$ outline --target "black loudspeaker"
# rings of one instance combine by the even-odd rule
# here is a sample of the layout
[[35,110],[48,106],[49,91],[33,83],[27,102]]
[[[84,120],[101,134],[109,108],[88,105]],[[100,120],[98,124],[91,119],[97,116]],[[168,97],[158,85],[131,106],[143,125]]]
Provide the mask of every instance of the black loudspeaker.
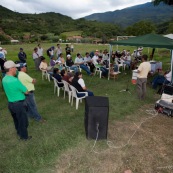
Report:
[[[89,96],[91,97],[86,97],[85,104],[85,117],[84,121],[85,125],[85,130],[87,139],[96,139],[96,136],[98,140],[101,139],[107,139],[108,122],[109,108],[109,101],[107,97],[95,96]],[[98,138],[97,136],[98,133]]]

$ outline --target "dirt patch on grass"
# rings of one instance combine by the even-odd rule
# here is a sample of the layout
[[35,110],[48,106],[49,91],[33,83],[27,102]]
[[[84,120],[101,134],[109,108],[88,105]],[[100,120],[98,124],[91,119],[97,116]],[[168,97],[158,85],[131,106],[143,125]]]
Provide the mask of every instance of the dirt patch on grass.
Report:
[[[57,163],[55,173],[76,173],[80,172],[85,173],[124,173],[124,171],[129,169],[134,173],[173,173],[173,152],[172,148],[173,140],[173,118],[170,118],[165,115],[160,114],[155,117],[151,119],[145,119],[153,116],[146,113],[146,109],[151,107],[150,105],[146,105],[143,109],[138,110],[133,117],[127,116],[123,122],[119,121],[115,121],[109,122],[108,137],[108,141],[104,140],[97,142],[93,150],[92,149],[95,140],[87,140],[85,139],[79,143],[77,147],[70,149],[60,156]],[[141,122],[145,122],[142,125]]]

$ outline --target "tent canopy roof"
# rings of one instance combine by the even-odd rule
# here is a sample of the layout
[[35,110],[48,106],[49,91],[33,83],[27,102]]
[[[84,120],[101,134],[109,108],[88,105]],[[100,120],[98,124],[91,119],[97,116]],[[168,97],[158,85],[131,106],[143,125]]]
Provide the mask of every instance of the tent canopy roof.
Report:
[[132,46],[136,46],[140,47],[139,46],[155,48],[164,48],[171,49],[172,51],[173,47],[173,40],[163,36],[155,34],[149,34],[141,36],[140,36],[127,39],[127,40],[114,41],[109,44],[113,45],[117,45]]

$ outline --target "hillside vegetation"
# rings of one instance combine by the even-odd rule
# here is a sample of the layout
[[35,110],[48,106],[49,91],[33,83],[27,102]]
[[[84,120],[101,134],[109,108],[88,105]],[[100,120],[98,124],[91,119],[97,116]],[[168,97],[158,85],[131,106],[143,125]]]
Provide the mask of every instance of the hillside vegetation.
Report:
[[[36,14],[24,14],[12,11],[0,5],[0,39],[1,43],[5,44],[9,43],[11,39],[15,39],[21,42],[29,42],[27,43],[36,42],[58,42],[60,39],[64,42],[68,41],[69,37],[76,36],[80,36],[85,39],[80,41],[86,42],[85,41],[91,42],[95,39],[99,39],[103,43],[107,43],[112,38],[116,39],[116,36],[121,35],[141,35],[150,33],[154,33],[165,34],[173,32],[173,19],[171,19],[173,12],[173,8],[162,4],[157,7],[153,7],[150,2],[145,4],[127,8],[122,10],[118,10],[117,11],[91,15],[85,18],[87,19],[82,18],[80,19],[74,20],[70,17],[57,13],[51,12]],[[75,38],[74,40],[70,40],[70,42],[76,42]]]

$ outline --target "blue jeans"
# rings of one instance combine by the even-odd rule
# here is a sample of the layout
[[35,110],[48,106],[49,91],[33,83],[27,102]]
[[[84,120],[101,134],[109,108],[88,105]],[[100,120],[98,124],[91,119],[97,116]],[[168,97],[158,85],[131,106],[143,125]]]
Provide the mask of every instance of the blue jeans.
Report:
[[153,89],[156,89],[158,85],[162,85],[163,83],[167,84],[170,82],[168,81],[167,81],[165,77],[160,75],[158,76],[157,76],[153,79],[152,84]]
[[91,72],[86,65],[82,64],[80,64],[80,68],[81,68],[85,71],[86,71],[88,75],[91,75]]
[[102,72],[102,76],[107,76],[108,74],[108,69],[107,69],[104,67],[100,67],[100,69]]
[[[94,96],[93,92],[88,90],[87,90],[83,92],[88,92],[88,96]],[[78,98],[79,97],[82,97],[86,95],[83,93],[77,93]]]
[[42,118],[40,114],[38,112],[36,104],[35,99],[34,93],[30,93],[29,91],[29,93],[26,97],[26,101],[28,109],[27,113],[29,117],[31,117],[35,119],[36,121],[40,121]]
[[72,70],[74,70],[75,73],[78,72],[78,67],[74,65],[69,68]]
[[131,62],[130,61],[126,61],[122,63],[128,65],[129,68],[131,66]]
[[8,107],[12,116],[17,133],[21,139],[27,139],[28,137],[28,133],[27,128],[29,124],[28,123],[28,119],[26,110],[25,106],[26,106],[24,99],[23,101],[14,102],[10,102],[8,103]]

